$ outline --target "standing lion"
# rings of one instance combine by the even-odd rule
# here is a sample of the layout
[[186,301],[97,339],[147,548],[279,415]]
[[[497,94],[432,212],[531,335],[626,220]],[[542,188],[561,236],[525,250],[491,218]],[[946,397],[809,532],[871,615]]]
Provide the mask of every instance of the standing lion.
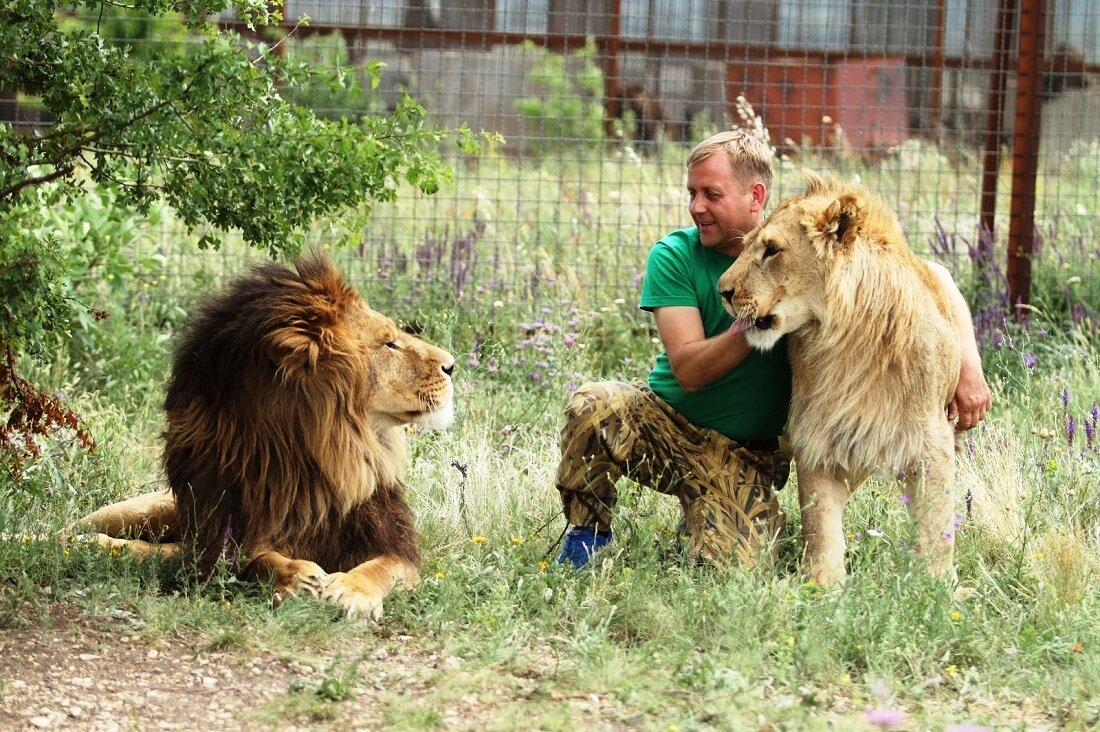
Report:
[[82,520],[102,533],[95,537],[101,546],[172,555],[182,551],[208,573],[220,559],[230,561],[245,576],[273,581],[277,598],[304,591],[338,603],[351,615],[381,616],[383,599],[397,583],[416,584],[420,559],[413,515],[402,492],[406,468],[404,430],[410,423],[442,429],[453,421],[452,355],[400,330],[393,321],[371,309],[323,255],[297,260],[294,270],[273,262],[256,266],[191,315],[176,352],[167,393],[164,460],[170,492],[152,493],[102,508]]
[[747,340],[753,347],[768,349],[786,334],[792,370],[792,399],[788,430],[797,471],[805,548],[804,565],[813,581],[824,586],[843,580],[845,544],[842,521],[846,499],[872,474],[882,471],[901,477],[917,532],[917,552],[926,555],[931,572],[954,579],[952,526],[955,431],[944,413],[953,396],[960,369],[960,349],[947,292],[929,265],[910,252],[898,221],[879,198],[863,188],[806,173],[807,191],[782,202],[765,222],[747,235],[743,252],[718,282],[726,307],[734,317],[748,322]]

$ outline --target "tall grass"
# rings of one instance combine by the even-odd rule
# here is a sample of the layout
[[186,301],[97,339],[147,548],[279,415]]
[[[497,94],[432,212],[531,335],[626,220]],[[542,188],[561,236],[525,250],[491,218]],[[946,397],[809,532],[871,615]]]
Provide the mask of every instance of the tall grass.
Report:
[[[1100,722],[1100,438],[1096,434],[1100,379],[1096,284],[1072,279],[1098,267],[1081,225],[1051,220],[1034,263],[1036,306],[1022,322],[1003,317],[1002,253],[961,239],[956,224],[930,228],[928,245],[951,265],[977,316],[996,405],[985,423],[967,436],[956,485],[959,575],[974,595],[962,600],[921,572],[912,555],[909,522],[895,485],[872,481],[852,499],[846,518],[851,580],[829,592],[804,584],[796,569],[801,549],[795,485],[780,494],[789,521],[775,569],[717,571],[683,564],[673,528],[679,515],[673,501],[623,480],[615,541],[586,571],[565,571],[548,560],[564,526],[554,486],[562,406],[570,389],[585,379],[642,377],[657,351],[651,319],[634,307],[646,251],[681,205],[680,179],[659,162],[638,161],[628,178],[609,162],[558,166],[489,160],[461,173],[454,197],[399,203],[357,249],[337,250],[338,261],[377,306],[457,354],[458,420],[449,431],[412,433],[408,494],[418,517],[426,563],[420,588],[392,595],[379,631],[331,623],[332,614],[321,604],[303,600],[270,611],[260,590],[245,590],[221,577],[202,585],[179,581],[173,569],[33,537],[58,531],[87,511],[160,482],[161,394],[174,333],[194,299],[240,266],[240,252],[192,253],[183,240],[157,241],[161,263],[143,261],[143,274],[108,283],[91,268],[83,297],[113,312],[106,322],[78,333],[50,363],[24,365],[36,380],[66,394],[98,440],[92,455],[59,435],[0,499],[0,627],[32,622],[59,598],[93,615],[121,605],[142,616],[148,642],[182,625],[202,630],[216,647],[250,648],[272,643],[323,650],[336,639],[402,632],[456,662],[436,672],[418,705],[391,697],[385,714],[396,726],[438,727],[444,709],[473,693],[493,696],[495,727],[571,728],[596,719],[602,726],[653,729],[872,727],[904,712],[908,729],[938,729],[965,723],[1002,728],[1087,728]],[[342,705],[349,677],[362,673],[354,659],[333,672],[327,704]],[[289,702],[275,717],[297,715]],[[902,170],[897,185],[916,175]]]

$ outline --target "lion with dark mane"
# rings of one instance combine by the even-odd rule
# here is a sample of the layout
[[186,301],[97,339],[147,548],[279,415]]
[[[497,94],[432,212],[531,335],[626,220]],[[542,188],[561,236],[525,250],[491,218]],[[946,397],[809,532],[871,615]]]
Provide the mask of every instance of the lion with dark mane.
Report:
[[232,560],[244,577],[271,580],[278,598],[304,591],[340,604],[350,615],[381,616],[383,599],[396,584],[415,585],[421,560],[412,513],[402,492],[407,464],[404,429],[411,424],[443,429],[453,420],[452,355],[400,330],[392,320],[369,308],[356,290],[346,283],[327,257],[313,255],[297,261],[293,270],[277,263],[259,264],[193,313],[178,344],[167,393],[164,461],[170,490],[148,494],[102,508],[82,520],[101,533],[95,538],[101,546],[169,556],[181,552],[208,573],[220,559]]
[[746,338],[752,347],[768,349],[786,334],[792,371],[792,396],[788,431],[797,471],[807,569],[813,581],[826,586],[845,578],[842,514],[847,498],[872,474],[880,472],[903,479],[910,513],[916,524],[916,549],[926,557],[933,573],[953,578],[953,494],[955,431],[945,415],[959,377],[960,355],[956,323],[944,285],[931,266],[911,253],[897,218],[876,195],[862,187],[806,173],[807,190],[782,202],[765,222],[746,235],[744,250],[718,282],[728,311],[747,324]]

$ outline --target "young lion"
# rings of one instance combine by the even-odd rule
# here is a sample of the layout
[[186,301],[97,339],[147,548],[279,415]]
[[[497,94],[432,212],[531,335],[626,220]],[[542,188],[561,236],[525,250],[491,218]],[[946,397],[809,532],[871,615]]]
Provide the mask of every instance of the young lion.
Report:
[[926,555],[932,572],[954,578],[952,521],[955,435],[944,409],[952,400],[960,366],[960,350],[947,293],[929,265],[910,252],[898,221],[879,198],[863,188],[806,173],[807,191],[782,202],[766,221],[747,236],[741,257],[718,281],[725,305],[733,316],[748,324],[747,339],[752,346],[766,350],[787,334],[793,389],[788,431],[796,464],[805,544],[804,563],[812,581],[824,586],[843,580],[845,543],[842,525],[843,508],[851,493],[874,472],[884,470],[903,479],[910,513],[917,525],[917,551]]
[[105,507],[82,520],[102,533],[95,537],[101,546],[170,555],[182,550],[208,572],[221,557],[238,564],[243,575],[273,580],[277,599],[303,590],[340,604],[351,615],[381,616],[383,599],[397,583],[416,584],[420,559],[413,515],[402,494],[407,461],[403,433],[407,424],[446,428],[453,419],[452,355],[400,330],[393,321],[370,308],[325,257],[315,256],[296,261],[294,271],[276,263],[259,264],[193,313],[177,349],[167,393],[164,459],[170,491],[149,494]]

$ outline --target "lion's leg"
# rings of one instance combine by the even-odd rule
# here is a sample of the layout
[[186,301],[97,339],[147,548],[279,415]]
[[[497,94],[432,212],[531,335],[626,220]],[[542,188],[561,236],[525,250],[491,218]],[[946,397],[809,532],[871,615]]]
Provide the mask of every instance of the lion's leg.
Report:
[[176,504],[173,495],[168,491],[155,491],[105,506],[84,517],[78,521],[78,525],[91,527],[104,534],[119,539],[143,537],[148,538],[156,538],[169,534],[176,515]]
[[154,555],[166,558],[177,556],[180,550],[179,546],[176,542],[162,543],[154,543],[138,539],[120,539],[104,533],[96,533],[98,534],[78,536],[78,540],[94,542],[101,548],[112,553],[130,552],[140,557]]
[[279,602],[289,596],[304,592],[317,596],[325,586],[329,576],[318,564],[309,560],[289,558],[277,551],[269,549],[262,549],[251,554],[246,573],[250,579],[269,580],[274,584],[275,590],[274,602]]
[[419,571],[411,562],[393,555],[382,555],[362,563],[347,572],[339,572],[331,574],[322,592],[322,597],[338,604],[345,608],[349,617],[365,616],[372,620],[380,620],[383,610],[383,600],[397,584],[407,587],[415,586],[420,580]]
[[843,510],[850,493],[848,482],[821,471],[802,469],[796,462],[804,543],[803,570],[815,584],[825,587],[844,581],[846,573],[844,562],[846,544],[843,531]]
[[175,499],[169,491],[156,491],[104,506],[79,520],[76,525],[95,529],[98,533],[77,537],[84,541],[91,541],[107,551],[128,551],[140,556],[157,555],[165,557],[175,556],[180,550],[175,542],[153,543],[147,540],[171,536],[171,527],[176,515]]
[[955,468],[953,453],[947,452],[922,465],[914,466],[905,473],[904,488],[909,498],[907,505],[911,517],[916,525],[916,552],[926,559],[929,570],[933,575],[955,581],[957,578],[953,560],[955,537],[954,499],[951,490],[954,478]]

